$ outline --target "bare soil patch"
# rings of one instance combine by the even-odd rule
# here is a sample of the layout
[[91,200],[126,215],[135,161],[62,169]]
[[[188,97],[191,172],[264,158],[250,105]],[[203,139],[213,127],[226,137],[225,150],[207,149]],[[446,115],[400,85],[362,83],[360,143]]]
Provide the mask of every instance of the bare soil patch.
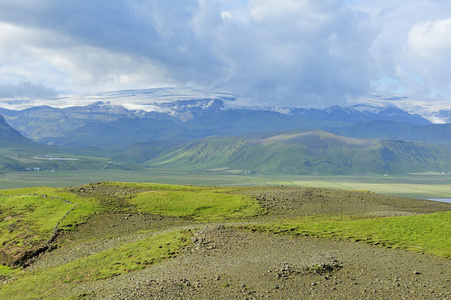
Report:
[[239,229],[241,225],[294,218],[313,217],[346,216],[358,218],[369,218],[410,215],[450,210],[450,204],[365,193],[320,189],[280,187],[262,188],[232,188],[224,192],[248,195],[259,202],[264,211],[258,216],[216,223],[198,222],[182,218],[151,215],[136,212],[128,200],[142,190],[124,187],[117,188],[99,183],[71,189],[76,194],[100,199],[100,203],[106,208],[73,231],[61,233],[54,242],[58,247],[52,251],[39,255],[24,272],[59,266],[163,232],[188,228],[194,232],[190,245],[177,256],[138,271],[134,271],[108,279],[91,282],[69,282],[45,297],[52,298],[96,299],[331,299],[451,299],[451,260],[434,256],[368,245],[363,243],[305,236],[289,236]]
[[359,243],[309,237],[293,237],[247,231],[221,226],[208,225],[197,231],[192,243],[180,256],[163,263],[151,266],[145,270],[116,277],[105,281],[75,285],[55,296],[84,295],[89,299],[256,299],[262,298],[273,299],[399,299],[446,299],[450,297],[451,262],[445,259],[399,250],[380,248]]

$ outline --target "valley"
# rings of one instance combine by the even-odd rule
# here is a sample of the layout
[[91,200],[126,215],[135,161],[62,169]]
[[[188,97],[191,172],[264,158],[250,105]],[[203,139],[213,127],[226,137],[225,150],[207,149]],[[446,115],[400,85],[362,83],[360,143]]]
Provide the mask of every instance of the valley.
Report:
[[[385,176],[404,176],[413,180],[419,176],[410,174],[442,174],[446,179],[451,169],[448,124],[432,124],[426,119],[397,108],[360,106],[349,108],[334,107],[323,109],[290,109],[283,113],[273,110],[228,107],[234,98],[226,94],[217,94],[190,100],[190,94],[184,95],[172,91],[160,90],[125,91],[93,97],[90,101],[104,99],[85,106],[54,107],[38,106],[18,111],[3,109],[6,119],[2,121],[2,145],[0,149],[0,168],[5,188],[19,186],[23,183],[33,186],[47,182],[51,186],[62,186],[74,183],[82,184],[99,180],[142,181],[200,184],[283,184],[285,176],[294,177],[287,181],[315,181],[311,179],[296,179],[296,176],[318,177],[337,176],[353,176],[370,179]],[[138,103],[133,110],[118,104],[125,100]],[[20,128],[20,132],[11,127],[8,122]]]
[[116,300],[159,299],[163,300],[296,299],[378,300],[382,299],[451,300],[451,9],[451,1],[274,0],[78,1],[37,0],[33,1],[0,1],[0,300]]
[[435,174],[393,176],[347,175],[334,176],[284,175],[241,174],[213,171],[196,173],[192,172],[170,171],[162,169],[141,169],[140,171],[112,170],[105,169],[88,171],[84,170],[64,171],[50,173],[34,172],[9,172],[0,176],[0,189],[4,189],[45,186],[58,187],[86,184],[99,180],[108,181],[142,182],[170,184],[217,186],[295,186],[318,187],[356,191],[369,191],[381,194],[404,196],[418,198],[451,198],[451,177],[447,175]]
[[[227,298],[272,299],[307,298],[366,299],[385,298],[440,299],[449,297],[450,259],[450,203],[424,200],[428,198],[451,198],[451,152],[449,124],[433,124],[421,116],[391,107],[367,107],[278,110],[226,107],[234,98],[228,94],[217,94],[195,99],[162,89],[153,91],[160,101],[149,102],[150,91],[106,93],[93,98],[111,97],[112,101],[88,103],[84,106],[32,107],[19,111],[2,109],[6,118],[0,120],[0,283],[0,299],[222,299]],[[139,99],[139,106],[120,106],[120,99]]]

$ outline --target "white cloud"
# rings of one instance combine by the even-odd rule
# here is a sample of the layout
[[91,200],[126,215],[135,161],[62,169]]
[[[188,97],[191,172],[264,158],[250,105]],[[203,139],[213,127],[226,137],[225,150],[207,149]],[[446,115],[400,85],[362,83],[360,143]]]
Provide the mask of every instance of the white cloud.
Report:
[[150,87],[156,85],[174,85],[167,73],[165,66],[144,57],[129,55],[108,51],[104,49],[87,46],[80,46],[67,49],[63,54],[59,51],[46,51],[46,53],[41,55],[56,68],[61,71],[69,72],[70,76],[71,84],[86,89],[93,87],[98,90],[111,89]]
[[450,56],[451,52],[451,18],[441,20],[429,21],[413,25],[408,35],[408,42],[410,49],[416,53],[417,55],[426,59],[441,60]]
[[27,82],[21,82],[15,85],[7,84],[0,85],[0,98],[42,98],[51,99],[57,96],[57,92],[55,90],[47,88],[42,85],[38,85]]
[[235,91],[257,103],[277,105],[323,106],[343,103],[349,98],[371,93],[376,89],[386,92],[402,92],[431,97],[431,95],[451,96],[451,90],[446,80],[449,76],[451,2],[438,0],[384,0],[378,1],[356,0],[192,0],[114,1],[92,0],[64,1],[57,0],[15,1],[0,0],[0,83],[5,85],[31,81],[37,85],[50,86],[62,92],[174,85],[220,88]]
[[247,23],[233,22],[226,22],[218,32],[215,47],[228,63],[229,71],[228,84],[252,96],[260,103],[287,105],[327,105],[331,103],[344,103],[347,98],[365,92],[369,85],[368,58],[367,52],[375,32],[364,16],[349,9],[343,1],[266,1],[251,1],[249,6],[250,18]]
[[442,0],[383,0],[377,1],[353,0],[350,5],[355,9],[361,10],[370,15],[379,28],[379,32],[370,49],[373,88],[385,93],[402,93],[410,97],[431,100],[451,100],[451,90],[443,78],[449,75],[448,66],[451,53],[447,45],[451,39],[447,35],[447,20],[451,18],[451,2]]
[[442,99],[451,97],[451,68],[445,67],[451,65],[451,18],[440,20],[423,22],[413,25],[408,35],[408,42],[405,53],[404,66],[406,81],[412,83],[410,89],[415,91],[419,95],[426,97],[432,97]]

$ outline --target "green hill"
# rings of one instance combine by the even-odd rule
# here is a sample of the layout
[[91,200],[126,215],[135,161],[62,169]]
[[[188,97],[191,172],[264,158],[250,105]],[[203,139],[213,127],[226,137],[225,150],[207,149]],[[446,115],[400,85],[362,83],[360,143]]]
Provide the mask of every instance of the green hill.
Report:
[[0,148],[14,148],[16,147],[27,148],[38,145],[30,140],[22,136],[18,131],[14,129],[5,121],[4,117],[0,115]]
[[297,187],[211,187],[123,182],[99,182],[91,184],[61,188],[44,187],[0,190],[0,299],[262,299],[449,299],[449,279],[451,275],[450,204],[440,202],[375,194],[369,192]]
[[449,147],[403,141],[349,138],[332,134],[321,130],[312,131],[294,131],[247,135],[232,137],[213,137],[200,140],[190,143],[161,157],[149,160],[145,165],[157,167],[200,170],[211,169],[231,170],[236,169],[249,172],[261,172],[271,174],[279,173],[292,174],[315,174],[388,173],[426,172],[428,171],[443,172],[451,169],[451,148]]
[[391,139],[414,141],[449,145],[451,142],[451,124],[432,124],[424,125],[401,122],[397,122],[381,120],[375,120],[377,121],[359,122],[347,127],[337,128],[330,128],[330,131],[337,134],[359,138],[368,138]]
[[39,149],[43,149],[45,147],[30,140],[21,135],[18,131],[14,129],[5,121],[4,117],[0,115],[0,171],[11,170],[17,171],[26,169],[24,162],[31,162],[27,159],[22,157],[24,153],[29,153],[31,149],[35,149],[39,151]]
[[125,117],[112,121],[103,122],[96,120],[71,130],[62,129],[51,136],[35,139],[41,143],[64,146],[101,147],[111,149],[124,150],[133,144],[154,141],[175,141],[188,142],[214,135],[221,136],[267,132],[281,130],[289,130],[302,128],[315,129],[327,126],[343,126],[343,123],[327,121],[313,121],[308,119],[267,111],[246,111],[231,109],[203,115],[193,119],[183,122],[172,117],[144,118],[133,118]]
[[70,171],[82,169],[92,170],[109,169],[132,169],[136,170],[138,167],[118,163],[105,156],[109,153],[95,149],[81,148],[66,148],[48,145],[44,145],[34,142],[23,136],[9,125],[1,115],[0,117],[0,173],[14,171],[25,172],[46,171],[44,172],[66,171]]

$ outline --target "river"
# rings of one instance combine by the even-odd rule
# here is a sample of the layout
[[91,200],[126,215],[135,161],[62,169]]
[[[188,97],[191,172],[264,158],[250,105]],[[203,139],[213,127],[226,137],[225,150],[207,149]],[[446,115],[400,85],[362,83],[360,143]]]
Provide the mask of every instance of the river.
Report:
[[451,198],[425,198],[425,200],[439,201],[442,202],[451,203]]

